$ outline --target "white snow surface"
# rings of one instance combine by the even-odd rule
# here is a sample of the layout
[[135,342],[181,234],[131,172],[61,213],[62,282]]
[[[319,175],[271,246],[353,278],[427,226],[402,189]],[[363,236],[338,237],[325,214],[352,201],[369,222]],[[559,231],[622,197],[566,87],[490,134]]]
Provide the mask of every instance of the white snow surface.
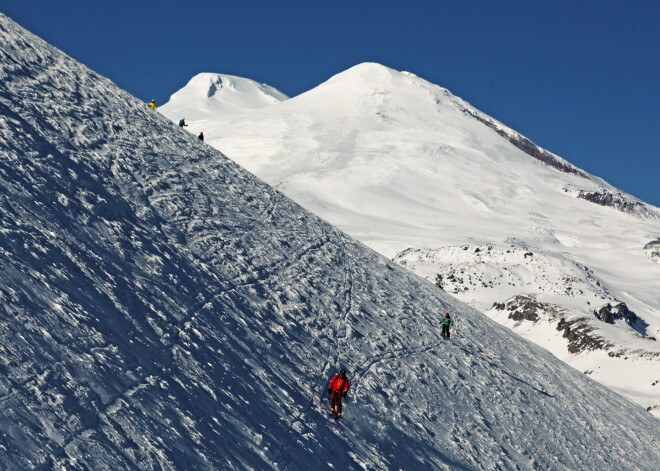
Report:
[[[204,131],[207,142],[308,209],[384,255],[405,263],[408,268],[433,282],[439,274],[446,278],[454,270],[470,272],[476,282],[452,287],[450,293],[543,346],[581,371],[592,371],[596,379],[635,400],[660,417],[660,343],[650,338],[660,339],[660,266],[653,242],[660,239],[660,210],[627,194],[529,142],[524,137],[444,89],[407,72],[399,72],[378,64],[362,63],[299,96],[241,113],[196,114],[208,105],[202,93],[185,105],[192,132]],[[566,318],[582,317],[605,342],[605,350],[568,353],[569,343],[553,316],[554,328],[511,321],[489,308],[516,295],[529,295],[559,305]],[[613,325],[595,319],[594,311],[622,302],[642,320],[632,325],[618,321]],[[181,114],[172,100],[162,113],[176,121]],[[529,145],[539,158],[532,157],[511,141]],[[512,246],[516,248],[516,272],[509,272]],[[474,250],[491,246],[490,257],[476,256]],[[635,377],[625,359],[635,362]],[[608,202],[608,207],[587,199]],[[535,257],[522,257],[530,251]]]
[[200,73],[191,79],[185,87],[171,96],[167,104],[159,108],[162,113],[167,114],[170,108],[182,115],[175,120],[184,119],[189,115],[194,116],[197,126],[210,123],[218,115],[228,116],[262,108],[288,99],[288,97],[276,89],[265,84],[261,84],[252,80],[224,74]]
[[[117,87],[0,15],[0,296],[0,469],[121,470],[319,470],[655,470],[660,459],[660,422],[637,405],[602,386],[400,266],[340,232]],[[328,377],[343,365],[352,381],[345,417],[339,423],[328,419],[324,394]],[[449,310],[458,318],[452,341],[439,336],[438,315]]]

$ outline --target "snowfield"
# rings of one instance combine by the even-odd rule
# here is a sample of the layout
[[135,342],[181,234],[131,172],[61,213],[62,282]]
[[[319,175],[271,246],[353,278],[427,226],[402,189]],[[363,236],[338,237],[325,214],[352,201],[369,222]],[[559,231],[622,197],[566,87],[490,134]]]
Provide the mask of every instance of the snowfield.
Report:
[[[385,256],[390,257],[433,283],[441,276],[451,294],[545,348],[574,367],[634,400],[660,418],[660,266],[657,262],[660,231],[660,210],[623,192],[544,149],[444,89],[407,72],[399,72],[375,63],[364,63],[342,72],[310,91],[286,100],[272,99],[263,107],[250,105],[264,94],[246,79],[210,73],[197,75],[160,110],[167,117],[177,122],[184,112],[193,133],[204,131],[207,142],[308,209]],[[548,311],[544,322],[521,318],[506,303],[515,296],[532,297]],[[244,107],[221,107],[222,102],[238,103],[236,86],[218,91],[209,99],[207,91],[218,81],[230,81],[237,83],[245,79]],[[627,318],[597,314],[605,309],[625,309]]]
[[[588,378],[433,285],[334,228],[111,83],[0,15],[0,280],[0,468],[7,470],[46,469],[69,470],[151,469],[172,470],[420,470],[655,470],[660,459],[660,422],[642,408]],[[339,423],[329,419],[324,394],[329,376],[344,366],[352,381],[345,417]],[[451,341],[441,339],[437,319],[445,310],[454,313],[458,321]]]

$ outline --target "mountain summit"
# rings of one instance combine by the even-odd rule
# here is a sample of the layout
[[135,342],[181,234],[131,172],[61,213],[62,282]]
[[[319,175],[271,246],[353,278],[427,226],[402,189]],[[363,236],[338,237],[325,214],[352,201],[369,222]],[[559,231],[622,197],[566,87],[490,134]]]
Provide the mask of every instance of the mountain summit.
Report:
[[660,210],[637,199],[555,155],[441,87],[408,72],[400,72],[378,64],[365,63],[340,73],[306,93],[276,104],[236,115],[219,113],[197,120],[193,108],[204,109],[206,99],[189,104],[188,117],[192,131],[204,130],[208,142],[291,198],[356,238],[509,327],[551,350],[556,356],[660,415],[660,336],[659,259],[650,248],[660,235]]
[[[594,382],[319,219],[139,101],[0,15],[0,120],[0,370],[0,467],[4,470],[49,469],[84,470],[203,469],[314,470],[318,469],[567,470],[583,469],[652,470],[660,459],[658,421],[640,408]],[[339,423],[328,419],[325,393],[329,376],[343,366],[351,379],[346,416]],[[450,310],[458,320],[453,340],[445,340],[439,335],[438,315]]]
[[219,114],[226,115],[259,109],[288,99],[288,97],[276,89],[267,85],[258,83],[252,80],[224,74],[200,73],[191,79],[184,88],[173,94],[167,104],[161,107],[160,111],[167,116],[170,109],[181,115],[176,120],[189,116],[195,116],[195,120],[199,121],[201,117],[200,113],[205,113],[209,119]]

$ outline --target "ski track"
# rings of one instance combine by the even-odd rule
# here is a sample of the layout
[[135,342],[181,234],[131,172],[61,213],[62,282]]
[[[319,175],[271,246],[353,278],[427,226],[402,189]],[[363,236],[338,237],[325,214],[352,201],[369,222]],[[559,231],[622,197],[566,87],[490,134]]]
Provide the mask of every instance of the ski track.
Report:
[[[311,398],[309,402],[299,415],[290,422],[288,431],[283,444],[276,456],[274,462],[279,464],[282,453],[286,449],[286,458],[282,464],[282,469],[287,469],[287,463],[290,459],[291,450],[295,445],[296,437],[289,438],[293,430],[294,426],[298,423],[304,423],[303,417],[313,409],[315,401],[319,394],[315,392],[321,389],[322,393],[319,400],[319,411],[322,416],[324,408],[324,403],[327,379],[340,364],[341,346],[341,340],[345,338],[345,335],[339,335],[340,327],[343,325],[345,333],[347,319],[352,308],[352,288],[353,284],[350,258],[344,248],[344,258],[346,266],[344,280],[345,302],[342,304],[346,307],[340,319],[335,322],[331,338],[335,339],[334,349],[336,353],[331,355],[333,348],[330,347],[326,356],[326,360],[321,369],[318,379],[313,388],[310,392]],[[287,439],[294,443],[287,445]],[[314,419],[315,424],[318,419]]]

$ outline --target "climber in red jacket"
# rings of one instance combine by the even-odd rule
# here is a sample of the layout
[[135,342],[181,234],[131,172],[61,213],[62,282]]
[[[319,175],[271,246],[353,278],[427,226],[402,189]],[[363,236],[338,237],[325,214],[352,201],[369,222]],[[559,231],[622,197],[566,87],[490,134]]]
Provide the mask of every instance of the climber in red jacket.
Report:
[[349,389],[350,385],[349,381],[346,376],[346,372],[343,368],[339,373],[332,377],[328,386],[328,391],[330,398],[330,413],[338,419],[342,416],[342,398],[345,398]]

